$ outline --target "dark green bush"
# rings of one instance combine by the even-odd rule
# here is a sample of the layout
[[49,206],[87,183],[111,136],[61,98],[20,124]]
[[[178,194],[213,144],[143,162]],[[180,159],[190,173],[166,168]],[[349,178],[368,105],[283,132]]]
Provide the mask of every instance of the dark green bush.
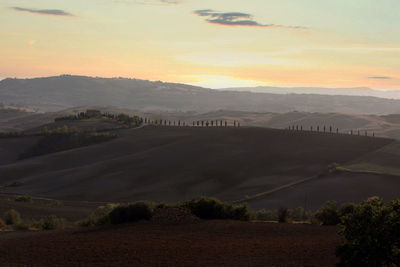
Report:
[[129,222],[134,222],[142,220],[148,220],[152,217],[154,209],[154,204],[147,202],[135,202],[135,203],[120,205],[114,208],[109,214],[109,219],[112,224],[117,224]]
[[22,221],[20,214],[16,211],[16,210],[12,209],[5,212],[4,217],[5,223],[8,225],[12,225],[21,223]]
[[109,215],[112,210],[118,205],[114,204],[108,204],[105,206],[101,206],[99,207],[94,211],[86,218],[82,220],[77,222],[78,225],[87,227],[90,226],[98,226],[110,223],[110,219]]
[[289,209],[287,208],[282,207],[278,209],[278,222],[280,223],[284,223],[289,222]]
[[27,195],[22,195],[24,196],[19,196],[15,198],[15,201],[20,202],[32,203],[33,201],[31,197]]
[[389,203],[385,206],[383,202],[380,198],[375,197],[363,202],[359,205],[355,206],[353,210],[342,217],[342,222],[340,234],[344,236],[346,240],[344,244],[340,245],[337,249],[336,253],[340,258],[340,266],[400,266],[400,200],[395,200]]
[[64,219],[54,215],[49,215],[47,216],[46,216],[40,220],[38,225],[40,229],[45,230],[51,230],[60,229],[64,228],[65,222],[65,220]]
[[200,197],[187,202],[183,205],[190,209],[193,214],[202,219],[226,219],[241,220],[246,221],[250,219],[250,211],[247,205],[235,205],[225,202],[219,200],[214,198]]
[[316,219],[323,225],[336,225],[341,222],[340,221],[340,216],[337,203],[334,201],[327,201],[329,202],[325,203],[323,207],[318,210],[315,214]]

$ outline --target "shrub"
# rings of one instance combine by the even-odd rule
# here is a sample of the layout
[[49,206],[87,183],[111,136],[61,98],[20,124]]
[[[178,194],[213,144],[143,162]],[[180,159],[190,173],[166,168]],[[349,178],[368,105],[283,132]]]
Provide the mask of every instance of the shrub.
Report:
[[60,229],[64,228],[65,222],[66,221],[62,218],[58,217],[54,215],[50,215],[43,217],[39,222],[37,226],[41,229],[44,230],[51,230]]
[[340,234],[344,236],[346,240],[344,244],[340,245],[337,249],[336,253],[340,258],[339,266],[397,266],[400,262],[400,200],[394,200],[385,206],[381,199],[375,197],[363,202],[359,205],[355,206],[353,211],[345,215],[342,219]]
[[5,222],[1,219],[0,220],[0,229],[4,229],[6,226]]
[[31,197],[27,195],[22,195],[24,196],[19,196],[15,198],[15,201],[20,202],[32,203],[33,201]]
[[105,206],[101,206],[99,207],[94,211],[86,218],[76,223],[80,226],[98,226],[110,223],[109,213],[118,205],[114,204],[108,204]]
[[200,197],[201,198],[194,199],[185,203],[184,206],[188,207],[194,215],[202,219],[226,219],[241,220],[246,221],[250,219],[250,211],[247,205],[234,205],[229,203],[223,202],[214,198]]
[[277,211],[275,210],[269,210],[261,209],[263,210],[259,210],[254,213],[254,218],[257,220],[274,221],[278,220]]
[[342,204],[338,211],[340,218],[344,217],[345,216],[348,214],[349,214],[353,213],[356,208],[356,205],[352,203],[346,203]]
[[278,222],[280,223],[284,223],[289,222],[289,209],[287,208],[282,207],[278,209]]
[[120,205],[114,208],[109,214],[109,219],[112,224],[117,224],[129,222],[134,222],[142,220],[148,220],[152,217],[154,209],[154,204],[147,202],[136,202],[130,204]]
[[322,225],[336,225],[341,222],[340,221],[340,215],[338,211],[338,206],[336,202],[334,201],[327,201],[329,202],[325,203],[323,207],[318,210],[315,214],[316,219],[319,220]]
[[16,210],[12,209],[5,212],[4,217],[5,222],[7,225],[11,225],[18,224],[22,222],[20,214],[16,211]]
[[303,207],[297,207],[297,208],[293,210],[289,210],[289,217],[294,220],[298,221],[302,221],[308,218],[306,212]]

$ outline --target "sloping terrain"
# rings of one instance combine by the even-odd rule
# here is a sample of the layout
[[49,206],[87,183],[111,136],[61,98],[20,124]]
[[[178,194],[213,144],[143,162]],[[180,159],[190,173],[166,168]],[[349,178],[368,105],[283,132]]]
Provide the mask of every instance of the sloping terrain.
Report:
[[288,187],[265,195],[256,199],[249,201],[250,205],[255,208],[263,208],[276,209],[283,206],[290,207],[304,206],[314,210],[319,208],[326,202],[330,200],[335,200],[339,202],[359,202],[374,196],[382,197],[386,202],[400,197],[400,167],[399,163],[400,151],[400,142],[394,141],[379,149],[366,154],[343,165],[344,171],[337,172],[330,175],[327,175]]
[[374,196],[382,197],[386,201],[390,201],[394,199],[400,198],[400,191],[398,189],[400,185],[400,176],[368,174],[369,173],[347,173],[342,173],[324,176],[316,179],[312,179],[283,189],[254,200],[248,201],[249,205],[255,209],[278,209],[282,207],[295,208],[301,206],[308,210],[316,210],[323,206],[325,202],[334,200],[340,203],[344,203],[348,202],[357,203]]
[[174,83],[152,82],[143,80],[116,78],[98,78],[64,75],[63,76],[29,79],[7,79],[0,81],[0,99],[5,104],[15,104],[37,109],[43,111],[57,111],[78,106],[91,106],[100,105],[143,110],[200,111],[204,112],[223,109],[265,112],[276,112],[283,113],[297,110],[308,112],[338,112],[358,114],[391,114],[400,113],[400,100],[388,99],[366,96],[345,96],[337,95],[333,96],[312,94],[276,94],[215,90]]
[[321,113],[299,112],[276,113],[266,112],[258,112],[231,110],[221,110],[203,113],[194,111],[181,112],[175,111],[144,111],[108,106],[81,106],[54,112],[41,113],[35,112],[28,112],[12,109],[0,109],[0,131],[14,131],[25,130],[30,132],[42,129],[45,125],[49,128],[59,127],[66,123],[69,127],[107,129],[119,125],[109,125],[110,122],[105,120],[101,123],[95,121],[93,126],[90,121],[60,122],[54,123],[54,118],[70,115],[74,115],[80,112],[84,112],[88,109],[95,109],[100,110],[104,113],[116,114],[123,113],[131,115],[137,115],[146,118],[157,120],[161,119],[175,121],[180,120],[190,124],[194,121],[203,120],[226,120],[231,123],[235,120],[239,122],[244,126],[252,126],[284,129],[290,126],[297,125],[309,130],[311,126],[315,129],[318,125],[323,128],[323,125],[332,126],[335,131],[337,127],[341,133],[349,133],[352,129],[355,134],[359,131],[362,135],[366,131],[371,135],[373,132],[376,136],[400,139],[400,115],[396,114],[384,115],[380,116],[376,115],[364,115],[337,113]]
[[344,166],[347,168],[354,171],[366,171],[397,176],[400,176],[400,142],[396,141],[380,149],[373,152],[369,153],[358,159],[348,163]]
[[13,108],[0,108],[0,132],[8,132],[25,130],[31,128],[53,121],[55,118],[48,113],[30,112]]
[[1,138],[0,139],[0,166],[3,165],[9,164],[14,162],[18,159],[19,155],[38,142],[39,138],[39,137],[32,136],[28,136],[26,137]]
[[18,187],[7,187],[3,191],[74,200],[129,201],[142,199],[160,201],[180,201],[202,195],[214,196],[224,200],[236,200],[278,187],[285,184],[303,179],[326,171],[328,165],[334,162],[344,164],[382,147],[393,140],[387,139],[343,135],[288,131],[258,128],[203,128],[181,127],[147,127],[139,129],[120,130],[118,139],[104,143],[15,162],[11,164],[0,166],[0,186],[17,182],[22,185]]

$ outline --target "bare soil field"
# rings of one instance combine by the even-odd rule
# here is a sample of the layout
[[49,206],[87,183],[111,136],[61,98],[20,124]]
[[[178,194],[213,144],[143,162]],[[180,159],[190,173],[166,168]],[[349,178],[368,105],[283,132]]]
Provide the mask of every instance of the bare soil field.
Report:
[[201,195],[214,196],[223,200],[233,201],[278,187],[282,185],[309,177],[326,171],[328,165],[334,162],[344,164],[393,142],[388,139],[344,135],[289,131],[260,128],[204,128],[182,127],[149,127],[138,129],[122,130],[118,132],[121,137],[108,142],[19,161],[11,164],[0,166],[0,185],[18,182],[21,186],[4,188],[5,193],[18,193],[67,200],[108,201],[123,201],[146,200],[175,202],[193,198]]
[[39,139],[39,137],[33,136],[29,136],[25,137],[5,138],[0,138],[0,166],[16,162],[18,158],[18,156],[30,147],[34,145]]
[[91,229],[56,231],[50,232],[0,233],[0,265],[5,266],[334,266],[337,261],[335,254],[335,248],[341,241],[336,227],[325,227],[312,225],[267,223],[261,222],[215,221],[201,221],[196,223],[179,224],[139,223],[110,227]]

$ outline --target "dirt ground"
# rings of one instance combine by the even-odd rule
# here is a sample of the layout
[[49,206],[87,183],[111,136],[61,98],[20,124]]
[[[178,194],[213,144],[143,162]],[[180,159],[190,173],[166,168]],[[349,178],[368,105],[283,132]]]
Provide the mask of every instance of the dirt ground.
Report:
[[284,224],[256,222],[220,221],[201,221],[192,223],[180,224],[165,224],[146,222],[110,227],[91,229],[69,230],[48,232],[0,233],[0,266],[7,266],[334,266],[338,259],[335,256],[335,248],[342,241],[335,227],[325,227],[313,225],[293,224]]

